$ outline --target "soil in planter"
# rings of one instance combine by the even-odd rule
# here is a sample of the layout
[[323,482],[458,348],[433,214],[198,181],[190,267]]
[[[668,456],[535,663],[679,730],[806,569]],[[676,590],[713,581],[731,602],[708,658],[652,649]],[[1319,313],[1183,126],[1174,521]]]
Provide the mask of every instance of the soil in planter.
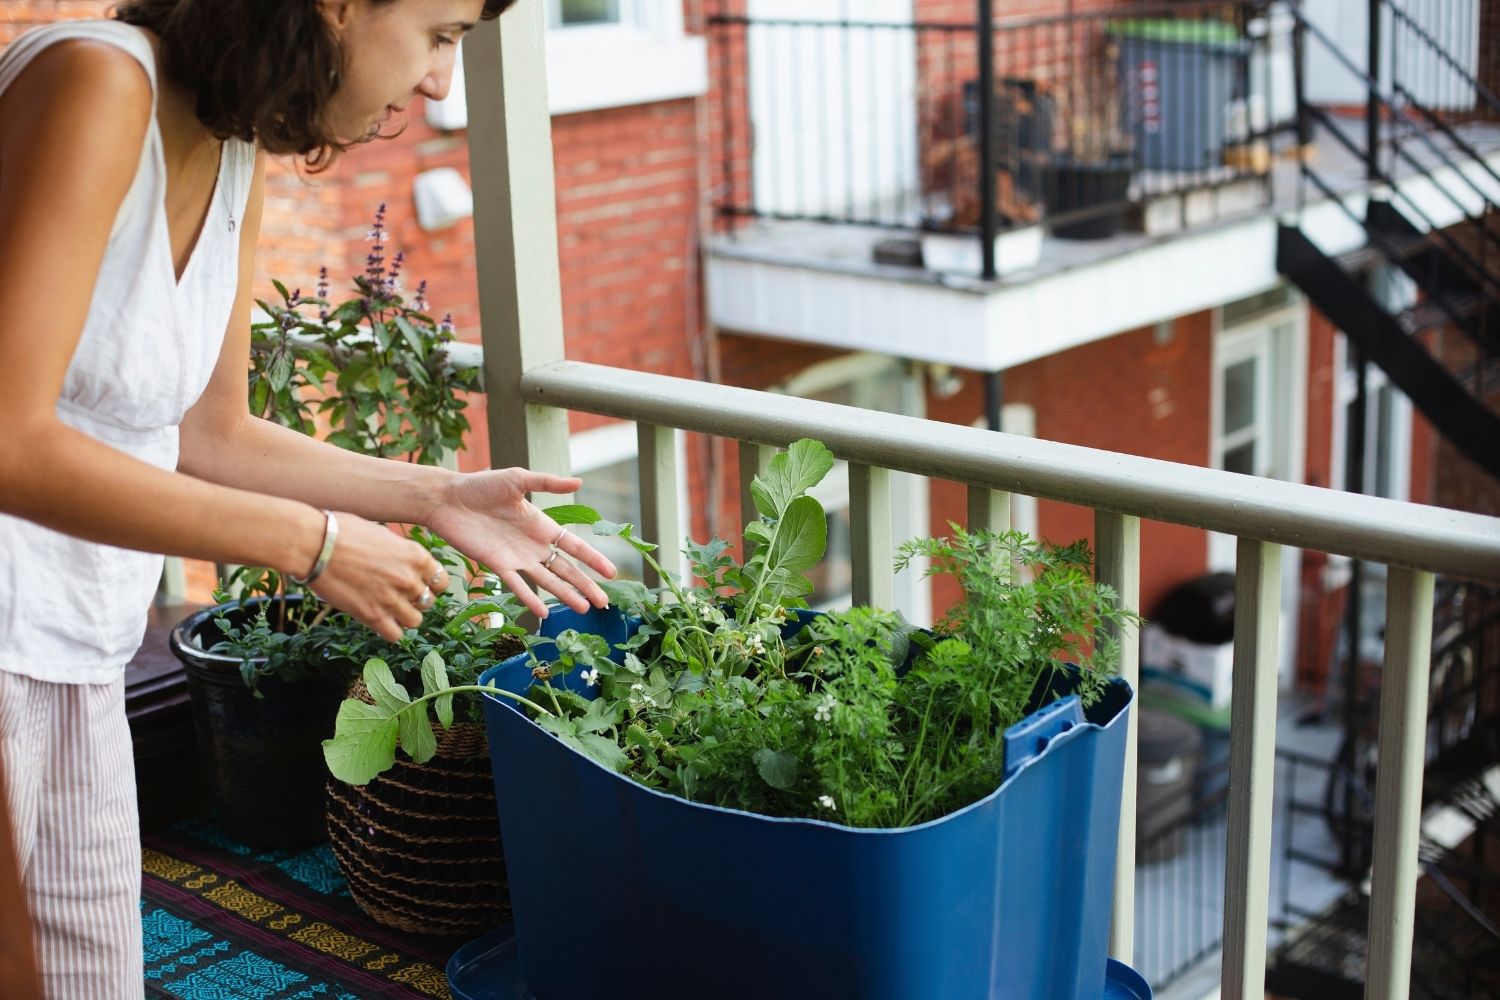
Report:
[[[398,749],[394,767],[362,787],[327,778],[327,826],[331,847],[357,904],[377,922],[410,933],[456,935],[485,931],[510,919],[509,886],[505,869],[487,738],[483,723],[456,722],[447,730],[434,725],[438,751],[426,764],[415,764]],[[350,689],[349,696],[371,700],[361,680]],[[516,647],[496,650],[498,660],[521,650]]]
[[[331,661],[325,674],[290,682],[271,677],[259,680],[260,699],[243,682],[237,657],[204,652],[223,638],[211,608],[188,618],[172,632],[173,653],[183,662],[189,688],[200,757],[222,828],[232,837],[257,848],[276,849],[310,845],[324,840],[322,739],[329,737],[352,667]],[[248,613],[234,608],[228,616],[237,620]]]

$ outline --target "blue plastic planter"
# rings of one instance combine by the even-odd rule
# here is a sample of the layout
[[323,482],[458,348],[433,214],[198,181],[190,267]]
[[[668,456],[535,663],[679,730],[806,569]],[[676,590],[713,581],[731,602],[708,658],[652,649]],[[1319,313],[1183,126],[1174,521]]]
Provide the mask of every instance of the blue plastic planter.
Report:
[[[1080,726],[1052,717],[1028,734],[1016,731],[1038,722],[1035,713],[1009,732],[1016,755],[996,790],[980,802],[921,826],[889,830],[851,829],[816,820],[772,818],[687,801],[655,791],[605,769],[548,735],[505,699],[487,697],[485,709],[522,973],[531,992],[546,1000],[815,997],[821,1000],[909,1000],[916,997],[998,1000],[1095,1000],[1106,995],[1107,948],[1127,719],[1134,692],[1118,678]],[[543,623],[547,635],[571,627],[622,641],[631,627],[617,611],[576,615],[560,608]],[[522,694],[532,683],[523,655],[486,671],[482,680]]]

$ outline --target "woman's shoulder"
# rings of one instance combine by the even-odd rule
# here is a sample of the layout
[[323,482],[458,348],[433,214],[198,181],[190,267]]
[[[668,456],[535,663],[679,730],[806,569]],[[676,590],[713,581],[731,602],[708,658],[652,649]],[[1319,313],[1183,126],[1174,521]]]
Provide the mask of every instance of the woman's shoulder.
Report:
[[153,78],[134,53],[95,36],[74,34],[59,38],[29,54],[21,66],[6,62],[0,81],[0,155],[7,163],[18,151],[34,162],[53,152],[85,158],[95,170],[119,175],[127,182],[134,175],[154,110]]
[[4,113],[6,104],[34,107],[60,100],[70,104],[84,103],[84,108],[55,108],[59,111],[94,111],[90,118],[123,115],[130,119],[151,111],[154,88],[154,59],[150,42],[138,30],[115,21],[54,24],[22,35],[0,55],[0,113]]

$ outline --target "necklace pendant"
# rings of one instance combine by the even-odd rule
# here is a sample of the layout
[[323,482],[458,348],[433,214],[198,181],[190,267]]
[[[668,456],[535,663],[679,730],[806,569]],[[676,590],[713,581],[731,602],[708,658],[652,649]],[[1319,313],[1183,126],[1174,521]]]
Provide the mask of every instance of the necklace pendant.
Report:
[[235,232],[236,226],[235,220],[231,217],[228,222],[228,230],[231,234]]

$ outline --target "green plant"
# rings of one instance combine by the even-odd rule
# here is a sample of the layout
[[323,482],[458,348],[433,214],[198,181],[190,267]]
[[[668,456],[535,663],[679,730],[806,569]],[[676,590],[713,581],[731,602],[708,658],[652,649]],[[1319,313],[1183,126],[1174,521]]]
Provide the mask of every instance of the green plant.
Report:
[[[453,367],[448,347],[454,339],[451,317],[435,322],[427,312],[425,280],[408,299],[401,290],[403,253],[386,262],[385,205],[378,207],[368,238],[372,244],[363,273],[352,277],[353,294],[337,301],[330,298],[327,267],[320,269],[315,297],[273,281],[281,302],[256,301],[266,318],[252,325],[248,381],[251,412],[314,437],[324,423],[328,442],[357,453],[435,465],[461,446],[468,428],[465,394],[478,389],[478,369]],[[336,613],[309,590],[264,567],[239,567],[225,578],[215,596],[219,602],[266,596],[253,620],[239,625],[223,614],[216,619],[224,637],[211,651],[240,656],[247,684],[255,690],[260,677],[300,678],[328,659],[357,663],[371,655],[386,655],[400,668],[411,665],[414,650],[423,643],[448,655],[461,676],[467,669],[472,650],[448,645],[449,616],[465,611],[481,596],[513,621],[518,607],[509,604],[480,569],[419,528],[410,535],[427,546],[448,567],[457,592],[439,596],[420,627],[402,639],[407,652],[398,653],[349,616]],[[466,633],[462,643],[492,643],[493,634],[474,639]],[[280,600],[300,593],[299,603]],[[463,591],[465,581],[475,581],[474,589]]]
[[[1076,689],[1086,706],[1098,700],[1119,657],[1110,629],[1137,620],[1119,608],[1112,590],[1091,580],[1086,545],[1051,546],[1015,533],[955,532],[951,538],[918,540],[901,547],[899,567],[926,556],[929,574],[951,574],[963,587],[964,599],[929,635],[890,611],[861,607],[819,616],[798,613],[811,586],[802,574],[821,558],[825,544],[823,511],[807,493],[832,467],[833,457],[819,442],[796,441],[751,487],[760,517],[744,530],[749,559],[736,563],[723,540],[685,545],[695,583],[670,578],[662,594],[632,591],[617,603],[641,625],[613,651],[601,637],[565,630],[554,639],[527,637],[537,683],[523,697],[489,689],[524,704],[540,726],[600,763],[647,785],[690,799],[771,815],[824,818],[862,827],[900,827],[942,816],[993,791],[1004,769],[1004,730],[1023,717],[1040,684],[1067,661],[1076,664]],[[369,780],[399,742],[409,753],[426,747],[427,704],[443,696],[423,675],[423,696],[354,710],[324,747],[333,774],[347,781]],[[626,537],[658,571],[651,544],[583,508],[563,508],[553,515],[593,523],[595,532]],[[593,699],[554,682],[574,672]],[[554,659],[544,663],[535,650],[550,642]]]
[[325,416],[331,426],[326,440],[353,452],[435,465],[460,446],[469,427],[464,394],[479,389],[477,368],[453,368],[448,346],[454,339],[451,317],[435,322],[427,312],[426,281],[420,283],[409,300],[399,290],[404,257],[400,251],[387,265],[384,224],[385,206],[380,205],[367,238],[373,242],[364,273],[352,277],[354,295],[337,302],[330,301],[327,268],[321,268],[315,297],[303,297],[299,288],[289,292],[283,282],[273,282],[282,302],[256,301],[267,319],[252,325],[252,362],[249,377],[251,411],[307,434],[316,434],[315,414]]

